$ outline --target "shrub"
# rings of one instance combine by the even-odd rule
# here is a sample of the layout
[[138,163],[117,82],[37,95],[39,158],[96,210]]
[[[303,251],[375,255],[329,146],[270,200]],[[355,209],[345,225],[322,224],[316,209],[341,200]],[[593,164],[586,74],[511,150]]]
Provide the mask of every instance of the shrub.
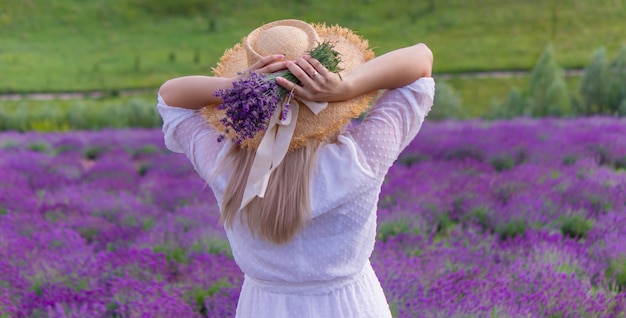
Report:
[[89,160],[95,160],[99,158],[103,152],[104,150],[102,147],[92,146],[84,150],[83,155],[83,157]]
[[626,115],[626,45],[624,45],[613,60],[609,63],[606,55],[606,51],[603,47],[597,50],[590,64],[586,68],[581,80],[579,91],[583,99],[577,113],[585,115],[598,114]]
[[502,102],[498,102],[496,101],[492,102],[488,116],[492,118],[505,118],[510,119],[515,117],[528,116],[530,115],[529,104],[527,97],[517,88],[513,88],[510,92],[507,98]]
[[619,104],[618,108],[617,113],[619,116],[626,116],[626,99],[625,99]]
[[166,242],[165,244],[159,245],[154,246],[152,249],[154,253],[164,253],[168,263],[186,264],[188,261],[188,251],[181,247],[176,244]]
[[138,127],[151,128],[160,126],[162,121],[153,101],[147,101],[138,97],[127,100],[113,99],[95,100],[87,99],[75,101],[70,104],[66,104],[56,101],[46,101],[42,103],[29,104],[25,100],[14,106],[0,104],[0,131],[12,130],[21,131],[33,130],[40,131],[92,130],[106,128],[119,128]]
[[28,148],[32,151],[36,152],[40,152],[44,153],[48,151],[50,147],[49,146],[45,141],[38,141],[40,142],[35,142],[30,144]]
[[495,229],[493,224],[492,217],[493,212],[492,212],[486,208],[479,207],[464,215],[462,219],[463,223],[469,223],[478,225],[482,230],[486,232],[493,233]]
[[606,276],[610,279],[615,279],[615,290],[619,292],[626,291],[626,258],[618,260],[613,260],[608,268],[607,267]]
[[509,170],[515,166],[515,162],[513,158],[511,156],[507,155],[503,155],[501,156],[495,157],[490,160],[491,165],[493,166],[496,171],[501,172],[505,170]]
[[475,146],[471,145],[460,146],[455,148],[446,150],[443,156],[445,160],[465,160],[470,159],[478,161],[483,161],[484,157],[482,150]]
[[552,45],[547,45],[531,73],[529,82],[530,113],[533,117],[556,116],[562,116],[569,113],[570,97],[565,83],[563,70],[558,64],[555,58]]
[[515,237],[520,236],[525,234],[527,227],[527,223],[523,220],[514,220],[499,226],[496,229],[496,233],[500,234],[500,239],[504,240]]
[[618,53],[614,60],[609,64],[609,71],[607,98],[607,106],[612,113],[617,113],[621,115],[626,115],[626,45],[624,45]]
[[449,213],[441,213],[437,215],[436,219],[437,223],[437,227],[436,229],[437,233],[445,235],[448,235],[450,231],[456,227],[457,223],[450,217]]
[[377,239],[386,242],[388,238],[396,236],[403,233],[410,233],[411,231],[407,220],[401,220],[395,221],[385,222],[381,223],[378,227]]
[[571,100],[566,83],[563,69],[559,66],[555,58],[552,45],[547,45],[539,59],[530,74],[528,92],[525,93],[516,88],[511,91],[506,99],[502,102],[492,102],[488,117],[497,118],[511,118],[525,116],[539,117],[552,116],[563,116],[571,114]]
[[577,161],[579,159],[575,156],[571,155],[567,155],[563,157],[562,162],[563,165],[568,166],[574,165]]
[[593,225],[593,220],[587,220],[584,216],[580,215],[564,216],[560,228],[560,230],[563,235],[568,236],[572,238],[578,239],[586,237],[587,233],[592,229]]
[[24,131],[28,129],[27,126],[28,122],[27,107],[24,102],[21,102],[16,109],[8,109],[4,107],[0,107],[0,118],[3,118],[0,121],[0,130],[9,130]]
[[443,81],[437,81],[433,108],[428,115],[428,118],[434,120],[440,120],[448,118],[458,118],[456,119],[464,118],[466,115],[463,110],[461,100],[450,85]]
[[429,160],[430,159],[428,155],[416,153],[412,153],[410,154],[403,155],[398,159],[398,163],[405,166],[410,167],[414,164]]
[[607,100],[606,98],[608,87],[607,88],[608,72],[608,61],[606,55],[606,50],[603,48],[599,48],[595,53],[590,64],[585,69],[580,82],[579,91],[582,98],[582,103],[576,113],[587,115],[604,111],[607,104]]
[[625,155],[620,158],[617,158],[614,162],[614,168],[617,170],[622,170],[626,169],[626,155]]

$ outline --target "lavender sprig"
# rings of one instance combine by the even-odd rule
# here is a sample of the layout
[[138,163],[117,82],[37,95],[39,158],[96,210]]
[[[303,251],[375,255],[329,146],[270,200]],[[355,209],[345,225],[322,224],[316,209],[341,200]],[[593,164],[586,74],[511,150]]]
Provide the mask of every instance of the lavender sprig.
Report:
[[[219,121],[226,127],[226,132],[218,137],[218,142],[222,141],[232,130],[235,135],[232,140],[240,144],[247,139],[252,138],[260,131],[264,131],[279,102],[289,94],[288,100],[285,108],[281,114],[281,119],[287,118],[289,108],[289,103],[294,94],[276,83],[276,77],[282,77],[298,85],[302,83],[288,69],[270,74],[259,74],[251,71],[249,76],[233,83],[233,88],[216,91],[214,95],[222,98],[223,103],[216,108],[226,111],[226,116]],[[343,70],[338,66],[341,61],[339,52],[335,51],[333,45],[329,42],[324,42],[308,52],[312,57],[316,59],[331,72],[338,73]]]
[[[336,73],[341,77],[338,73],[344,70],[339,67],[341,60],[340,53],[334,49],[334,45],[327,41],[320,43],[313,49],[307,52],[312,57],[319,61],[323,66],[331,72]],[[284,70],[272,74],[268,74],[271,78],[282,77],[298,85],[302,82],[293,74],[288,70]],[[279,87],[281,97],[285,97],[290,91],[280,86]]]
[[[275,80],[268,80],[265,75],[252,72],[249,76],[233,83],[233,87],[230,89],[218,90],[214,95],[222,98],[223,103],[216,108],[226,111],[226,116],[221,119],[221,123],[226,127],[226,134],[233,130],[236,135],[233,140],[239,144],[248,138],[252,138],[257,132],[265,129],[268,122],[280,100],[278,89],[279,86]],[[219,135],[218,141],[222,141],[226,135]]]

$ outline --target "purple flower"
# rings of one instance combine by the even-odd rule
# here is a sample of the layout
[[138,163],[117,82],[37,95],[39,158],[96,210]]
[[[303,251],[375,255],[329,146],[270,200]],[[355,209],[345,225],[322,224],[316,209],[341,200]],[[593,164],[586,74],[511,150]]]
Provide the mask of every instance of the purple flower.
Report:
[[[281,120],[287,117],[289,110],[289,103],[293,95],[293,89],[290,91],[278,85],[275,79],[280,76],[298,85],[301,81],[287,69],[273,74],[260,74],[250,71],[250,75],[233,83],[233,87],[229,89],[218,90],[214,95],[223,99],[223,103],[216,108],[226,111],[226,116],[220,121],[226,128],[225,134],[220,135],[217,139],[220,143],[229,133],[234,132],[233,140],[240,144],[245,140],[253,137],[260,131],[264,131],[278,103],[288,94],[288,97],[281,115]],[[311,56],[319,61],[329,71],[339,74],[343,69],[338,66],[341,61],[340,53],[334,50],[334,45],[329,42],[323,42],[308,52]]]
[[[232,139],[239,144],[245,140],[253,137],[260,131],[264,131],[273,113],[281,99],[280,89],[274,77],[251,72],[249,76],[233,83],[233,87],[229,89],[218,90],[214,95],[223,99],[223,103],[216,108],[226,111],[226,116],[221,119],[221,123],[226,127],[226,135],[232,131],[236,134]],[[222,141],[225,136],[223,135],[218,138],[218,141]]]
[[[619,317],[626,309],[626,244],[626,172],[626,119],[597,117],[576,119],[522,119],[506,121],[426,121],[421,132],[390,169],[381,191],[377,218],[379,235],[371,260],[395,317]],[[165,153],[161,129],[133,130],[50,133],[0,132],[0,317],[127,317],[234,317],[243,275],[233,259],[215,198],[183,155]],[[584,236],[568,235],[564,224],[572,219],[593,225]],[[501,239],[508,225],[524,220],[524,233]],[[30,144],[50,144],[48,151],[33,151]],[[511,158],[510,165],[495,164],[499,158]],[[85,156],[90,149],[98,149],[97,156]],[[143,173],[138,173],[141,166],[150,167]]]

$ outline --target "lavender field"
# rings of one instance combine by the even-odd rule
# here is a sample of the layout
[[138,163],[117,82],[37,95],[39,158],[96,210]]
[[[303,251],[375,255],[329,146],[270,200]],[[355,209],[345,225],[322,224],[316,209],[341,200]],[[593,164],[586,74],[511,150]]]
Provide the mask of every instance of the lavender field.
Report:
[[[391,169],[382,191],[379,204],[379,235],[372,261],[396,317],[626,317],[626,120],[613,118],[587,118],[583,119],[518,119],[510,121],[463,121],[427,122],[418,136]],[[0,133],[0,317],[232,317],[243,276],[232,259],[213,196],[183,156],[166,151],[160,129],[54,133]]]

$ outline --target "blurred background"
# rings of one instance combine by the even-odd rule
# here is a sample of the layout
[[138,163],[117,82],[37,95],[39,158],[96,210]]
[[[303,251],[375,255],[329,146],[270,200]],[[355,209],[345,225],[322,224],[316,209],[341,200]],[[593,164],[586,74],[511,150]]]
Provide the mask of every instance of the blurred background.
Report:
[[0,5],[0,130],[35,130],[46,131],[132,127],[158,127],[160,119],[154,108],[157,88],[168,78],[194,74],[210,74],[221,54],[257,26],[277,19],[292,18],[345,26],[365,37],[377,54],[419,42],[427,43],[435,55],[434,76],[438,85],[431,120],[485,118],[606,115],[611,116],[626,116],[626,22],[626,0],[425,0],[421,1],[325,0],[262,1],[256,0],[226,1],[204,0],[1,0]]

